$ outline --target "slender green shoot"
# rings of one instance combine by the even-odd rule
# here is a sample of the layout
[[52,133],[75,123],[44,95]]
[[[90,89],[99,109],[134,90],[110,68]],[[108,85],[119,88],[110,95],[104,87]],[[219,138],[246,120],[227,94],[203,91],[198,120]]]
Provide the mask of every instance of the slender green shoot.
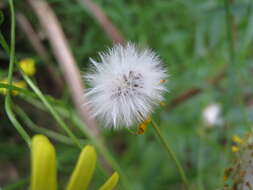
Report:
[[[9,4],[11,13],[11,38],[10,57],[8,75],[8,84],[11,85],[12,83],[13,74],[15,57],[15,13],[14,9],[13,0],[9,0]],[[5,99],[5,109],[8,116],[10,120],[21,136],[30,147],[30,144],[31,140],[29,136],[18,121],[12,111],[11,89],[7,89],[7,93]]]
[[[64,135],[58,133],[52,130],[37,126],[29,117],[20,107],[16,106],[14,108],[15,111],[18,115],[24,122],[29,128],[37,133],[45,134],[47,136],[53,139],[58,141],[59,142],[70,145],[73,145],[73,141],[68,137]],[[87,144],[87,142],[83,140],[79,139],[79,141],[83,144],[81,145]]]
[[82,145],[77,138],[72,132],[69,128],[61,118],[57,112],[40,90],[32,81],[19,67],[20,73],[21,71],[22,76],[27,83],[36,94],[43,103],[45,106],[49,111],[52,115],[59,125],[67,134],[79,148],[82,148]]
[[179,173],[181,177],[183,182],[185,185],[185,189],[189,189],[189,184],[183,168],[180,163],[176,156],[176,155],[169,144],[168,143],[168,142],[162,134],[162,133],[156,123],[152,120],[151,123],[157,135],[157,136],[161,142],[166,152],[168,153],[170,159],[171,157],[172,159],[175,163]]

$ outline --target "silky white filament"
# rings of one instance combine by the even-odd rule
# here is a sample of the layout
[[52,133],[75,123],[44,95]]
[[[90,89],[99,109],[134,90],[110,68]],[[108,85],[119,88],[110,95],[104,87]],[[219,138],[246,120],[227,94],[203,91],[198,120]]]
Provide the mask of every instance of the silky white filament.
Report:
[[121,127],[129,127],[136,123],[144,121],[153,110],[154,106],[163,100],[163,94],[166,90],[165,86],[163,82],[167,76],[165,69],[162,67],[160,59],[154,52],[149,49],[140,50],[134,45],[129,43],[126,45],[116,45],[107,51],[99,54],[100,55],[101,63],[91,59],[91,63],[94,65],[92,72],[86,75],[86,79],[90,86],[90,89],[84,94],[88,97],[88,102],[92,115],[102,121],[108,127],[112,127],[116,128]]

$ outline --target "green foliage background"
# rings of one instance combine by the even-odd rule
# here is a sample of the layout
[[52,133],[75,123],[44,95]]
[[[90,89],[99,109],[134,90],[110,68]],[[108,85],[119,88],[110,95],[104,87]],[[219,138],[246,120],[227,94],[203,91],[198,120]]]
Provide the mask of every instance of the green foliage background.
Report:
[[[252,104],[253,92],[253,82],[252,78],[253,66],[253,48],[252,44],[253,36],[253,2],[249,0],[235,0],[231,7],[234,20],[234,28],[229,28],[226,18],[225,0],[170,0],[96,0],[112,21],[121,31],[127,40],[138,44],[143,47],[149,46],[158,53],[168,69],[170,76],[167,83],[169,91],[165,102],[168,106],[172,100],[192,88],[201,88],[201,92],[169,111],[166,107],[157,108],[154,114],[154,118],[183,164],[193,190],[212,190],[222,187],[224,168],[229,167],[231,162],[235,158],[235,154],[231,152],[231,136],[235,134],[242,136],[251,131],[253,114]],[[101,125],[102,134],[105,138],[106,145],[128,179],[129,190],[173,190],[182,189],[182,182],[173,162],[168,162],[167,156],[156,139],[150,126],[144,135],[136,136],[124,130],[118,131],[103,129]],[[97,22],[79,2],[74,0],[47,0],[53,8],[59,19],[81,70],[84,73],[89,66],[89,57],[98,58],[97,52],[105,50],[112,45],[110,40]],[[5,112],[4,105],[4,96],[0,96],[0,187],[5,190],[18,189],[27,189],[29,182],[29,149],[10,122]],[[69,92],[67,88],[60,89],[52,83],[46,71],[47,66],[35,52],[20,28],[16,29],[16,54],[17,60],[28,57],[36,58],[37,64],[37,73],[33,80],[45,95],[54,97],[52,104],[65,114],[65,121],[76,136],[88,143],[93,143],[81,133],[73,121],[75,114]],[[29,88],[27,93],[13,98],[13,104],[27,113],[28,117],[17,114],[20,121],[31,136],[40,131],[27,121],[27,117],[38,126],[55,131],[59,134],[65,134],[58,126],[56,122],[39,100],[30,94]],[[59,179],[61,188],[65,186],[65,182],[71,172],[80,150],[71,143],[69,138],[65,138],[65,142],[51,138],[57,149]],[[222,116],[225,122],[219,127],[207,128],[204,123],[202,117],[203,108],[212,103],[219,103],[222,108]],[[36,30],[43,36],[43,32],[37,19],[26,1],[14,1],[16,11],[25,14]],[[5,18],[0,31],[6,39],[10,41],[10,14],[7,1],[1,1],[1,9]],[[0,79],[7,77],[9,57],[4,51],[0,48]],[[98,187],[108,175],[98,166],[91,189]],[[43,42],[50,55],[54,71],[62,76],[59,66],[54,57],[48,42],[45,38]],[[225,72],[225,77],[214,86],[208,82],[221,72]],[[231,41],[235,44],[235,55],[231,58],[231,53],[229,45]],[[18,173],[17,177],[12,177],[7,174],[11,167]],[[13,77],[22,78],[16,70]],[[232,32],[236,33],[232,40],[228,38]]]

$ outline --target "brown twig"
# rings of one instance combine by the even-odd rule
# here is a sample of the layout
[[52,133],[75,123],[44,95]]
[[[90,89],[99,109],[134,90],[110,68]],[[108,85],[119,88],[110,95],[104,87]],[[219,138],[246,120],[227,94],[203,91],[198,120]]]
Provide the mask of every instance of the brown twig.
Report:
[[47,52],[47,51],[42,44],[36,32],[34,31],[32,26],[25,16],[21,13],[20,12],[16,14],[17,23],[20,29],[25,33],[29,40],[31,44],[34,48],[35,50],[44,62],[49,62],[50,58]]
[[[173,109],[177,106],[193,97],[194,96],[202,92],[203,89],[201,88],[193,88],[184,92],[173,99],[170,102],[166,107],[167,112],[168,111],[171,111]],[[208,84],[215,85],[213,86],[218,85],[219,82],[224,78],[225,74],[225,72],[221,72],[208,82]]]
[[125,44],[125,40],[123,36],[116,26],[113,24],[101,8],[96,3],[91,0],[78,0],[84,7],[88,7],[87,8],[90,13],[98,22],[102,27],[111,40],[115,43]]
[[34,30],[32,26],[28,20],[23,14],[19,12],[19,13],[16,14],[17,23],[20,28],[24,33],[31,44],[35,51],[44,62],[47,63],[46,66],[47,72],[51,75],[49,76],[53,78],[54,84],[59,90],[63,89],[63,84],[61,79],[52,67],[50,59],[50,55],[48,54],[46,49],[43,44],[42,44],[40,39],[37,34]]
[[63,71],[65,79],[71,92],[71,93],[75,106],[79,113],[82,119],[88,127],[92,135],[96,136],[100,136],[100,134],[95,121],[90,117],[88,107],[86,106],[82,106],[82,104],[85,104],[86,100],[83,94],[84,90],[83,84],[82,82],[80,73],[75,60],[71,51],[69,45],[63,32],[59,22],[54,12],[45,0],[27,0],[33,9],[39,20],[42,26],[45,31],[57,60],[61,67]]

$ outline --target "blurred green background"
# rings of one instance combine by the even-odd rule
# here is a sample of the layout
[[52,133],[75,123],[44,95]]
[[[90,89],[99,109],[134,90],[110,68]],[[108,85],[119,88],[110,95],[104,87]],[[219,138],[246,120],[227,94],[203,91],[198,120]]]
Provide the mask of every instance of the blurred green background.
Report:
[[[253,2],[249,0],[236,0],[228,2],[232,15],[226,16],[225,0],[99,0],[95,0],[109,18],[121,32],[127,41],[135,42],[142,47],[150,47],[158,53],[166,66],[170,75],[167,85],[169,90],[165,99],[165,105],[157,108],[153,117],[170,143],[184,167],[193,190],[211,190],[221,188],[223,184],[223,178],[224,168],[229,167],[236,154],[231,152],[232,141],[230,136],[235,135],[241,136],[251,131],[253,114],[253,43]],[[144,135],[134,135],[126,130],[115,131],[100,127],[107,146],[128,180],[129,190],[178,190],[183,189],[180,177],[173,162],[168,162],[167,156],[155,137],[153,129],[149,127]],[[45,47],[50,58],[52,74],[47,73],[48,65],[34,50],[19,24],[16,29],[16,59],[31,58],[36,60],[37,73],[33,76],[33,80],[45,95],[54,97],[53,105],[65,113],[65,121],[75,134],[86,143],[92,143],[80,131],[73,120],[75,114],[69,91],[63,79],[63,75],[37,17],[32,10],[27,1],[14,1],[16,12],[25,16],[32,25]],[[95,18],[89,12],[86,7],[77,0],[46,0],[57,15],[82,74],[89,66],[89,57],[98,58],[98,51],[104,51],[113,44]],[[30,150],[9,121],[4,108],[4,95],[0,95],[0,187],[4,190],[25,189],[29,186],[30,164]],[[39,132],[28,120],[32,120],[37,126],[55,131],[59,134],[64,134],[50,114],[36,97],[21,94],[13,97],[14,108],[18,107],[26,113],[27,117],[16,110],[18,119],[25,129],[31,136]],[[77,159],[80,150],[66,138],[66,142],[51,138],[57,149],[58,167],[58,175],[60,183],[60,189],[64,187]],[[223,122],[208,125],[203,117],[203,112],[207,106],[212,104],[219,104],[220,114]],[[10,15],[8,2],[1,0],[0,5],[4,20],[0,27],[4,37],[10,42]],[[0,80],[7,77],[9,56],[0,48]],[[96,189],[107,177],[102,168],[98,166],[90,189]],[[193,90],[198,92],[175,105],[175,99]],[[53,74],[60,78],[60,87],[54,80]],[[20,73],[14,72],[14,79],[21,79]],[[217,76],[222,76],[216,81],[211,83]],[[122,184],[117,189],[123,189]]]

